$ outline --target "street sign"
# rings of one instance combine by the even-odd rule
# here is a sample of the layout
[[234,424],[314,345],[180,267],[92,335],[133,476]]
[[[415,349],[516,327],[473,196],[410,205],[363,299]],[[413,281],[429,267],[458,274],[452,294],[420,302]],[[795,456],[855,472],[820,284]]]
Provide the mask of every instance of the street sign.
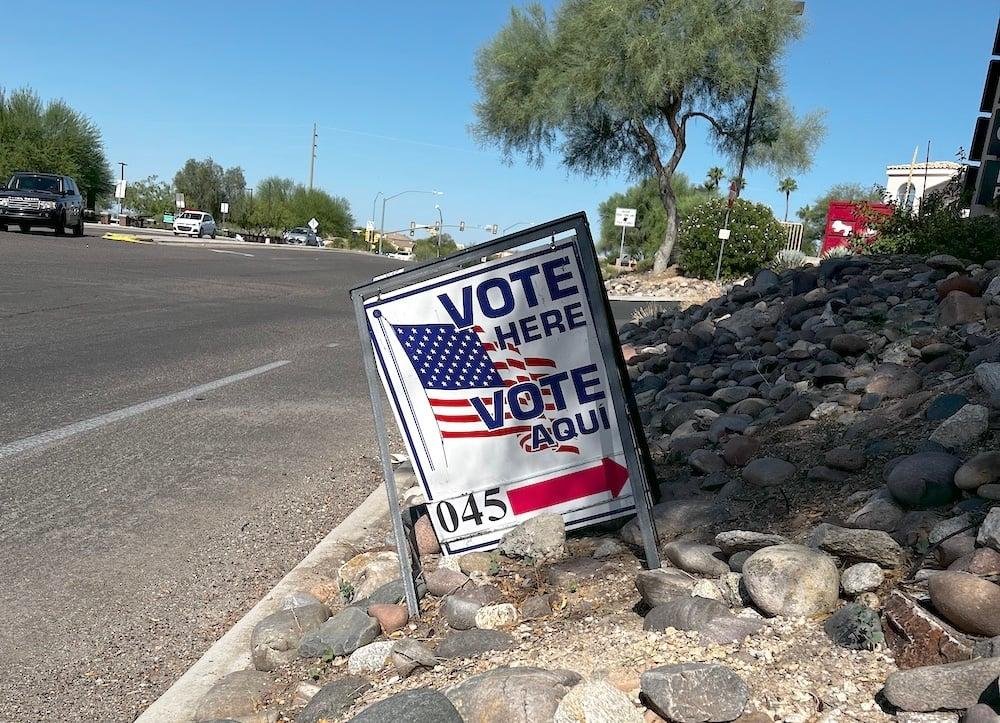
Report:
[[368,232],[372,232],[375,230],[375,226],[373,221],[369,220],[366,224],[366,231]]
[[622,227],[635,227],[636,221],[637,210],[633,208],[616,208],[615,215],[614,225]]
[[229,203],[227,202],[222,202],[220,205],[220,209],[222,214],[227,214],[229,211]]
[[729,240],[731,236],[731,229],[725,228],[719,230],[718,234],[718,238],[723,241]]
[[446,554],[493,549],[508,529],[546,511],[560,514],[570,529],[637,513],[648,566],[659,567],[650,490],[651,462],[614,327],[586,215],[579,213],[462,250],[452,256],[382,277],[352,290],[403,582],[411,615],[418,615],[410,542],[400,517],[379,386],[385,391],[428,505],[428,514]]
[[314,218],[311,218],[309,222],[308,221],[308,225],[312,230],[315,233],[319,226],[319,222]]
[[126,180],[123,179],[115,182],[115,188],[114,197],[117,199],[124,199],[126,196],[126,190],[127,184]]
[[181,209],[185,208],[185,199],[183,193],[177,192],[179,193],[175,193],[175,204],[176,208]]

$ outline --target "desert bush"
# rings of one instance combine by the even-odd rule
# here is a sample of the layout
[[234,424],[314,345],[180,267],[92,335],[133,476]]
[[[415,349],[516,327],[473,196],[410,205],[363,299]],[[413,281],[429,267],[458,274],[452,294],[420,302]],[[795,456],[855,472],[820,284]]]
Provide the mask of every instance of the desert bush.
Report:
[[[769,263],[786,242],[786,232],[774,216],[770,208],[765,205],[737,199],[733,208],[730,221],[731,237],[726,243],[721,272],[722,278],[731,278],[752,274]],[[705,279],[715,279],[719,247],[718,231],[723,223],[727,201],[717,197],[695,207],[681,225],[678,246],[680,264],[687,275]]]
[[776,255],[774,259],[770,264],[770,268],[779,274],[785,271],[804,267],[807,262],[807,255],[801,251],[786,249],[782,249]]

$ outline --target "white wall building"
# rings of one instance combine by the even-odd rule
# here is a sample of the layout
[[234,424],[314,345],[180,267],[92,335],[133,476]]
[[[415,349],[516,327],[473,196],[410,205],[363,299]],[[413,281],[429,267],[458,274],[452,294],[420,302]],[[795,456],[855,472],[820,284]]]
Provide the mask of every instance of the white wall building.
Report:
[[887,180],[886,189],[888,197],[898,203],[901,208],[909,206],[915,211],[919,210],[920,203],[925,194],[940,189],[959,173],[962,168],[961,164],[949,161],[932,161],[928,163],[890,165],[886,167]]

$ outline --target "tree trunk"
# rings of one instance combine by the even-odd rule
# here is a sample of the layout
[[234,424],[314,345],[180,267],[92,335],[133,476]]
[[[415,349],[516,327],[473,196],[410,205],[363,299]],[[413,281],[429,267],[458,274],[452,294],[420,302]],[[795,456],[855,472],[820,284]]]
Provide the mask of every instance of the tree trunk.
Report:
[[659,180],[660,195],[666,214],[666,230],[663,242],[654,255],[653,272],[662,272],[670,265],[678,232],[677,215],[677,200],[672,186],[670,177],[665,173],[661,173]]
[[784,221],[786,222],[788,221],[789,207],[790,196],[790,192],[786,191],[786,207],[784,217]]

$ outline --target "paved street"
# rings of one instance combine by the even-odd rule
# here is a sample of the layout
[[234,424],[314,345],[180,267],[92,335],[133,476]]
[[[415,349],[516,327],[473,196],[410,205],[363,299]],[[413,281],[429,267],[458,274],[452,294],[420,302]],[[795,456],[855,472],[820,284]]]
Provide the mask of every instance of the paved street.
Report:
[[[352,285],[399,263],[357,254],[264,246],[222,247],[124,244],[96,238],[61,238],[42,233],[0,233],[0,551],[0,651],[0,720],[132,720],[378,483],[367,395],[357,351],[357,333],[346,292]],[[195,397],[177,401],[177,394],[204,385]]]

